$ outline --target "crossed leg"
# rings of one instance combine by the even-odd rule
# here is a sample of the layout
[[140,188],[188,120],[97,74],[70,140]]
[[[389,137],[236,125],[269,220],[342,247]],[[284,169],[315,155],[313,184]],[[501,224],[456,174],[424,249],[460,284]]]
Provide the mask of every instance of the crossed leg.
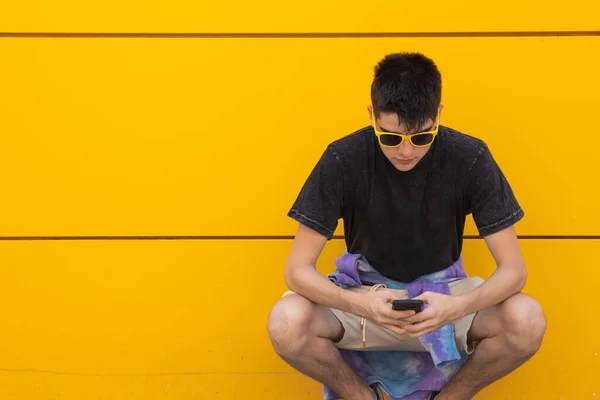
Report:
[[[438,396],[438,400],[469,400],[482,389],[520,366],[538,351],[546,329],[546,320],[539,304],[532,298],[520,292],[492,308],[479,312],[473,321],[469,334],[469,340],[477,343],[474,352],[465,365],[446,386]],[[272,308],[268,322],[268,332],[275,350],[284,360],[297,370],[329,387],[346,400],[374,400],[374,394],[366,384],[343,360],[335,344],[344,336],[344,329],[341,323],[328,308],[318,305],[299,295],[293,294],[284,297]]]
[[534,355],[541,345],[546,328],[546,319],[540,306],[534,299],[527,295],[520,293],[493,307],[478,313],[475,318],[469,333],[469,340],[477,342],[475,350],[465,365],[444,388],[436,400],[455,400],[470,399],[482,389],[519,367]]

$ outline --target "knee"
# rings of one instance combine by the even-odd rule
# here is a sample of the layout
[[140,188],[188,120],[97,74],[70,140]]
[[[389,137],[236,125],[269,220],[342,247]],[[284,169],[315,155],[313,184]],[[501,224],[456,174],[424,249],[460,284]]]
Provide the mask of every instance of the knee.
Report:
[[292,357],[300,353],[309,339],[311,322],[314,318],[316,310],[316,305],[307,299],[295,294],[292,294],[285,297],[275,304],[269,315],[267,326],[268,333],[275,350],[280,356],[285,356]]
[[539,303],[533,297],[520,293],[506,300],[502,305],[502,317],[504,324],[504,330],[506,334],[507,344],[518,356],[527,359],[534,355],[541,346],[546,329],[546,319],[543,311]]

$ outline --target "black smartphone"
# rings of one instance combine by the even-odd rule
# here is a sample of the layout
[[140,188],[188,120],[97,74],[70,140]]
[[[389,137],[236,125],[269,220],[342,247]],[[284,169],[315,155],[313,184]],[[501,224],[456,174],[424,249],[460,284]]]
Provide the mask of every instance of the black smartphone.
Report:
[[401,311],[412,310],[418,313],[423,311],[424,304],[422,300],[410,300],[407,299],[403,300],[393,300],[392,305],[393,310],[397,310]]

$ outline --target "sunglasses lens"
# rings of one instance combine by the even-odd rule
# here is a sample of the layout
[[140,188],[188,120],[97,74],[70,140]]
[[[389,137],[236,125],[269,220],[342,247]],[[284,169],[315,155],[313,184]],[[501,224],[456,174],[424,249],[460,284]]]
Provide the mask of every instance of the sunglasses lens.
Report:
[[386,134],[381,134],[380,137],[381,144],[385,146],[398,146],[401,142],[402,141],[402,137],[394,135]]
[[434,136],[433,134],[419,134],[421,135],[416,135],[411,137],[411,142],[416,146],[425,146],[430,144],[433,142]]

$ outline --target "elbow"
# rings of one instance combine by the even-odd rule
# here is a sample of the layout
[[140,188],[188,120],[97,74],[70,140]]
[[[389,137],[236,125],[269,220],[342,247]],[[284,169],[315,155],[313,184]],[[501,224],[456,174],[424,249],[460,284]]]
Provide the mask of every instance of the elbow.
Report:
[[288,288],[293,291],[298,293],[302,290],[303,282],[308,279],[306,273],[311,269],[317,269],[308,264],[300,262],[292,262],[287,263],[285,268],[284,277],[285,282]]
[[517,269],[516,288],[516,292],[519,292],[523,290],[526,284],[528,276],[526,265],[523,261],[520,266]]
[[295,291],[296,291],[296,284],[295,280],[296,274],[296,269],[294,265],[290,263],[287,263],[285,269],[284,276],[284,280],[286,285],[290,290]]

